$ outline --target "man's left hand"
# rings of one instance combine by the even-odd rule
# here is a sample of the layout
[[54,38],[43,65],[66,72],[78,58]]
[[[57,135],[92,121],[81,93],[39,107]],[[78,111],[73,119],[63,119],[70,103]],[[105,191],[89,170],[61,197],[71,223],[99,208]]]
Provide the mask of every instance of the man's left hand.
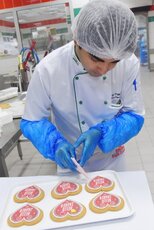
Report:
[[77,141],[75,142],[74,147],[77,148],[82,144],[83,144],[83,146],[80,160],[79,161],[80,165],[83,166],[84,166],[84,165],[89,159],[93,154],[98,143],[101,137],[101,132],[95,129],[89,129],[89,130],[81,134]]

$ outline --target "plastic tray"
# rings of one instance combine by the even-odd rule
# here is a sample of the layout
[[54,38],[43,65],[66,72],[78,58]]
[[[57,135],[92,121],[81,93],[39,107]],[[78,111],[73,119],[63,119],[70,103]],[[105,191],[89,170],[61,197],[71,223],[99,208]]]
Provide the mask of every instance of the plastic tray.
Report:
[[24,112],[25,102],[23,101],[16,101],[14,102],[8,104],[10,104],[10,108],[9,108],[5,110],[12,114],[13,118],[21,118]]
[[[89,203],[93,197],[94,197],[98,194],[91,194],[85,191],[84,187],[86,180],[82,176],[74,177],[61,177],[60,180],[49,181],[48,183],[42,181],[35,183],[28,183],[22,184],[18,187],[16,187],[11,191],[6,204],[6,208],[3,216],[2,217],[1,222],[0,229],[6,230],[15,229],[8,226],[7,221],[8,216],[15,211],[24,205],[25,203],[21,204],[15,203],[13,199],[14,194],[22,189],[31,185],[37,185],[41,187],[45,192],[45,196],[43,200],[33,204],[42,209],[44,213],[44,217],[42,221],[36,225],[30,226],[25,226],[19,227],[16,229],[29,230],[27,229],[33,230],[33,229],[37,230],[54,229],[65,227],[66,229],[70,226],[80,225],[101,222],[106,221],[110,221],[114,220],[128,217],[134,214],[134,210],[119,180],[117,173],[113,171],[98,171],[100,172],[88,173],[90,178],[97,176],[103,176],[108,178],[114,181],[115,185],[114,189],[109,192],[116,195],[120,195],[125,201],[125,205],[123,209],[119,211],[113,212],[109,211],[105,213],[101,214],[97,214],[92,212],[89,208]],[[67,180],[69,181],[81,183],[83,188],[81,193],[77,195],[69,197],[69,199],[80,202],[82,204],[86,207],[87,211],[86,215],[82,218],[78,220],[70,221],[70,220],[63,222],[55,222],[51,220],[49,214],[52,208],[60,203],[65,199],[57,200],[51,197],[51,191],[54,186],[58,183],[63,180]]]

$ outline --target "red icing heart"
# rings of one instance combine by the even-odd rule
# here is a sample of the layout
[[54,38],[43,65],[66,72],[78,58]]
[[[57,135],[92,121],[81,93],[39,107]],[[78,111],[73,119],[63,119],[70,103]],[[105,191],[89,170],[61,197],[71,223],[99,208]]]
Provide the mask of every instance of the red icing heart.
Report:
[[74,192],[80,187],[78,185],[72,182],[64,182],[66,181],[62,182],[57,186],[55,190],[57,192],[55,193],[62,194],[67,194],[69,192]]
[[120,203],[120,199],[117,197],[113,195],[107,193],[103,193],[97,197],[94,201],[94,205],[101,208],[105,208],[107,206],[112,206],[112,207],[116,206]]
[[111,210],[112,211],[119,210],[123,208],[124,204],[124,202],[122,198],[118,196],[112,194],[106,193],[102,193],[98,195],[90,202],[90,207],[93,211],[104,212]]
[[38,197],[40,194],[40,189],[38,187],[34,186],[29,186],[31,187],[28,187],[22,190],[16,194],[16,197],[19,199],[26,199],[24,198],[32,199]]
[[68,219],[72,220],[74,219],[76,220],[80,218],[85,215],[86,211],[85,207],[81,204],[73,201],[71,200],[65,200],[65,201],[61,203],[52,210],[50,215],[52,220],[57,221],[64,221]]
[[82,208],[83,207],[79,204],[73,201],[69,200],[66,200],[63,202],[54,209],[54,214],[58,217],[63,217],[67,215],[77,215],[81,212]]
[[19,209],[11,215],[9,217],[9,223],[10,221],[11,225],[15,225],[17,224],[19,226],[23,225],[27,225],[27,223],[32,223],[33,221],[37,221],[38,217],[39,219],[42,211],[38,208],[37,208],[34,206],[28,204]]
[[97,192],[102,190],[107,191],[111,190],[111,188],[112,190],[114,186],[114,182],[109,179],[105,178],[106,177],[97,176],[91,180],[86,186],[86,190],[90,192]]
[[70,194],[71,196],[79,194],[82,190],[82,186],[80,184],[66,181],[64,181],[60,183],[52,189],[51,193],[52,197],[56,199],[60,199],[68,197]]

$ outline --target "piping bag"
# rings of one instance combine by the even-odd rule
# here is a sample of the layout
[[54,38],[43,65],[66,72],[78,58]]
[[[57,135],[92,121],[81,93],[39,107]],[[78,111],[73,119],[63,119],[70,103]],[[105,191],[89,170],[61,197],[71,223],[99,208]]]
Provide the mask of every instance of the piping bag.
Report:
[[89,179],[89,177],[87,173],[85,171],[76,160],[75,158],[71,157],[71,158],[73,162],[77,167],[77,169],[76,167],[77,171],[86,177],[86,179]]

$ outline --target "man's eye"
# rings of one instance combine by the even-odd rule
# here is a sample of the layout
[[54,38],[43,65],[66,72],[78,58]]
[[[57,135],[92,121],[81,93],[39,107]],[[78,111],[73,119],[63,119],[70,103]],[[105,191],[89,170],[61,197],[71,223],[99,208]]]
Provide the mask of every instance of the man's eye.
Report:
[[99,61],[103,62],[103,60],[101,60],[93,55],[90,55],[91,60],[94,62],[101,62]]
[[95,62],[98,62],[98,59],[92,56],[90,56],[91,60]]

